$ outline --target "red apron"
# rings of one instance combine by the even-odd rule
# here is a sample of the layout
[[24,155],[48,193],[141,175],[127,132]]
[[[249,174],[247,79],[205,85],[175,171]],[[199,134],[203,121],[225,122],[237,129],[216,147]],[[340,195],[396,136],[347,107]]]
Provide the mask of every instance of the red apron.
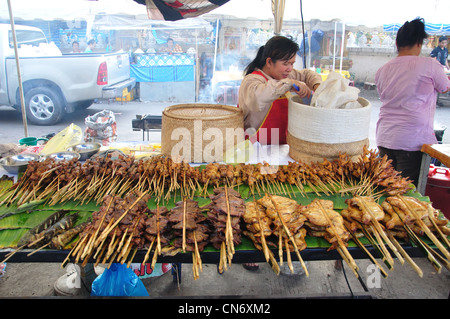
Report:
[[[251,136],[246,135],[246,139],[248,139],[254,144],[257,140],[262,144],[287,144],[286,140],[288,125],[288,99],[284,96],[273,101],[261,125],[255,134]],[[267,82],[267,78],[259,71],[255,71],[251,74],[257,74],[263,76]],[[271,139],[273,134],[273,140]],[[276,139],[278,134],[278,140]]]

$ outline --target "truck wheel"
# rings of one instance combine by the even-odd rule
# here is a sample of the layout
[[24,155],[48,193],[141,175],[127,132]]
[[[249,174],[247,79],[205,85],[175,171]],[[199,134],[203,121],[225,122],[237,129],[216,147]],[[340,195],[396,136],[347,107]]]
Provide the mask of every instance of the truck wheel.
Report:
[[27,116],[27,118],[31,123],[39,125],[53,125],[59,122],[64,117],[64,106],[63,99],[51,89],[44,87],[37,87],[28,91],[25,96],[25,101]]

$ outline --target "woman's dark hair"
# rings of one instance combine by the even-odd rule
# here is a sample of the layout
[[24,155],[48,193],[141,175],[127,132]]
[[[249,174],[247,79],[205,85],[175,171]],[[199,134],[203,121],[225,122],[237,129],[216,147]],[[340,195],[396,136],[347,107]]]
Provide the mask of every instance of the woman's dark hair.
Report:
[[399,29],[397,33],[396,44],[397,48],[407,47],[411,47],[417,44],[422,44],[423,42],[428,36],[425,30],[425,25],[422,19],[417,18],[417,19],[410,21],[411,22],[406,21],[403,26]]
[[265,45],[260,47],[254,60],[244,69],[245,76],[251,73],[257,68],[261,69],[265,64],[269,56],[274,63],[279,60],[288,60],[292,58],[297,52],[299,48],[298,44],[288,38],[281,36],[275,36],[269,39]]

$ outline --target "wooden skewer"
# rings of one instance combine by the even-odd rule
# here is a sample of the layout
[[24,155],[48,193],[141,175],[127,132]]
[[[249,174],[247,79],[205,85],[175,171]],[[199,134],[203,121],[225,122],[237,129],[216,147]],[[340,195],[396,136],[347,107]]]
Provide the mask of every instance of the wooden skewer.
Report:
[[51,244],[51,241],[46,244],[36,249],[28,254],[26,255],[29,256],[30,256],[39,251],[43,249]]
[[401,246],[392,234],[389,233],[388,235],[393,243],[404,257],[405,257],[406,261],[407,261],[422,279],[423,276],[423,272],[421,269],[411,258]]
[[345,244],[344,243],[340,237],[336,228],[332,221],[326,212],[325,208],[324,208],[320,202],[319,200],[318,202],[319,206],[322,213],[333,230],[335,234],[335,236],[338,242],[338,244],[346,258],[345,259],[345,260],[353,270],[353,271],[357,273],[358,267],[355,262],[353,258],[348,251]]
[[449,249],[450,247],[450,243],[446,235],[443,234],[441,230],[438,226],[434,220],[433,216],[430,216],[430,214],[434,214],[434,208],[430,205],[432,204],[428,204],[429,210],[429,219],[435,228],[437,232],[443,241],[447,246]]
[[292,262],[290,249],[289,246],[288,240],[289,239],[285,238],[285,247],[287,256],[287,260],[288,266],[292,274],[294,273],[294,270]]
[[119,218],[113,225],[108,228],[104,230],[98,239],[96,243],[97,244],[102,240],[104,240],[108,235],[120,222],[128,213],[146,194],[147,193],[143,193],[136,199],[137,200],[130,205],[127,209]]
[[450,254],[448,251],[442,244],[435,236],[428,227],[423,221],[417,213],[410,207],[408,202],[404,200],[401,196],[397,197],[405,204],[408,209],[416,218],[416,222],[422,229],[432,241],[444,255],[447,259],[448,260],[450,260]]
[[150,252],[155,241],[155,239],[154,237],[148,249],[143,261],[142,260],[142,265],[144,265],[148,259]]
[[298,258],[301,263],[307,277],[309,277],[309,273],[305,264],[301,256],[297,246],[293,237],[286,225],[280,213],[276,203],[273,199],[274,198],[270,195],[271,200],[274,206],[280,220],[283,226],[284,230],[288,236],[293,246]]
[[[370,214],[371,218],[371,223],[374,227],[373,232],[377,238],[378,241],[379,235],[383,238],[384,241],[394,253],[402,264],[404,263],[404,260],[392,242],[391,242],[378,221],[375,217],[375,215],[370,208],[365,202],[364,199],[359,196],[357,196],[367,212]],[[390,261],[392,265],[394,262],[391,256],[387,250],[384,246],[380,238],[379,243],[380,243],[380,247],[384,250],[389,261]]]
[[226,234],[227,249],[228,253],[228,258],[231,263],[232,255],[236,252],[234,251],[233,234],[231,219],[230,208],[228,194],[228,189],[226,185],[224,186],[227,211]]
[[187,205],[186,198],[184,198],[183,201],[183,218],[182,223],[183,221],[182,238],[182,249],[184,253],[186,250],[186,215]]
[[389,276],[388,275],[386,271],[384,269],[378,262],[375,258],[367,249],[355,235],[346,227],[348,232],[351,234],[353,240],[358,246],[361,249],[368,255],[370,259],[379,269],[382,274],[385,278]]
[[[283,264],[283,240],[282,235],[283,229],[281,228],[279,228],[279,235],[278,233],[279,241],[278,245],[279,261],[281,267]],[[267,254],[266,259],[267,262],[269,260],[269,256]]]
[[29,244],[27,243],[13,251],[7,254],[6,257],[1,263],[3,263],[10,259],[11,257],[19,251],[26,247]]

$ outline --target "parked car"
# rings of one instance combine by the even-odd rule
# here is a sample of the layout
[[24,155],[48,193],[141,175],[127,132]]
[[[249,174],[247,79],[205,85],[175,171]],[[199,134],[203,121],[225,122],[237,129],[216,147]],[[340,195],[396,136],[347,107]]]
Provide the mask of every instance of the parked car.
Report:
[[[59,54],[34,56],[33,54],[19,54],[19,58],[26,114],[28,122],[40,125],[52,125],[61,121],[65,114],[71,113],[80,108],[88,108],[96,99],[121,97],[124,90],[131,91],[136,82],[134,78],[130,78],[130,66],[128,53],[101,53],[61,54],[58,48]],[[10,24],[0,24],[0,105],[13,106],[16,110],[21,111],[21,103],[18,76],[14,48],[14,43]],[[32,52],[33,48],[49,46],[49,43],[42,30],[34,27],[15,25],[17,44],[20,52]]]

